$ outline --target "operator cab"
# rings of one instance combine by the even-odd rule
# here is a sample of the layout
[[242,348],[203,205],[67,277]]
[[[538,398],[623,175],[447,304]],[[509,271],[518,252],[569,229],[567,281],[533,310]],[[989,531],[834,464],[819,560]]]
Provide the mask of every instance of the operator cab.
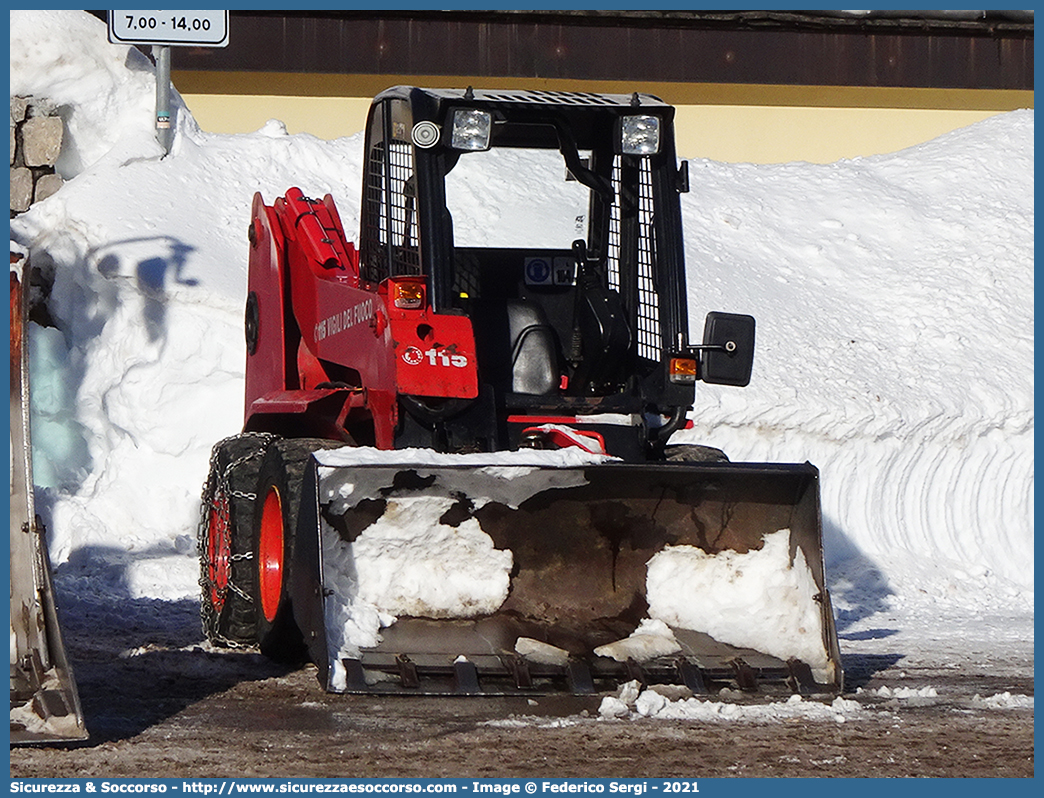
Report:
[[494,393],[492,403],[510,413],[611,412],[637,419],[644,447],[646,412],[682,417],[693,402],[698,357],[689,343],[679,194],[687,189],[687,169],[678,167],[673,141],[673,107],[649,95],[609,95],[567,92],[482,92],[395,87],[378,96],[370,114],[360,243],[362,279],[375,283],[400,275],[424,275],[434,312],[467,315],[474,325],[480,382]]

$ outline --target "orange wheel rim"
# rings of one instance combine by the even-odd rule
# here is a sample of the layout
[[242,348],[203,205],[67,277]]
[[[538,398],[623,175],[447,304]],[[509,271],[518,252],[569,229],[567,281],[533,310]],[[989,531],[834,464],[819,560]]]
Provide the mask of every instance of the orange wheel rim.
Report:
[[280,493],[274,488],[270,488],[264,500],[261,519],[258,558],[259,593],[262,611],[266,620],[270,623],[274,621],[282,592],[284,553],[284,531],[282,507]]
[[231,573],[231,535],[229,523],[229,502],[226,494],[221,490],[215,497],[210,508],[207,527],[207,565],[210,603],[215,612],[220,613],[223,608]]

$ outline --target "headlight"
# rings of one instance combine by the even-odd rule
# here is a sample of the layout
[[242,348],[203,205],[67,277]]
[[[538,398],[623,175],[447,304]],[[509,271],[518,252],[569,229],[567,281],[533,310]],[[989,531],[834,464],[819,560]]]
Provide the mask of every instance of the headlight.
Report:
[[468,151],[481,151],[489,149],[492,123],[490,113],[485,111],[470,109],[456,109],[453,114],[451,145],[453,149]]
[[621,153],[631,155],[649,155],[658,153],[660,148],[660,117],[648,115],[631,115],[622,117],[620,129],[620,139]]

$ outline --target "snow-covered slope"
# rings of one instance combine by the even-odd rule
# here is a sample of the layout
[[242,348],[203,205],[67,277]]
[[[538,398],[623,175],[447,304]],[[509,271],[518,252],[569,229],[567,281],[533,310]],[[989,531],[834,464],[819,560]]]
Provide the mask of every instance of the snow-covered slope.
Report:
[[[1033,112],[1018,110],[900,153],[831,164],[739,165],[710,162],[689,152],[692,192],[683,198],[692,332],[698,335],[709,309],[749,313],[758,319],[758,351],[752,383],[747,389],[699,387],[693,429],[677,436],[723,447],[734,460],[813,461],[821,470],[828,571],[842,630],[873,625],[875,612],[917,637],[930,619],[951,618],[1024,637],[1032,627],[1033,555]],[[60,329],[33,330],[37,482],[57,564],[89,550],[79,572],[99,592],[118,571],[122,589],[142,598],[188,599],[197,595],[194,530],[210,446],[241,426],[247,219],[255,190],[270,201],[294,184],[311,196],[334,194],[347,230],[357,229],[362,138],[327,141],[287,133],[276,120],[251,135],[223,136],[200,131],[178,97],[177,133],[170,156],[163,158],[152,134],[153,72],[135,50],[107,44],[104,25],[81,11],[11,11],[11,92],[51,98],[62,107],[70,135],[59,169],[70,180],[58,193],[11,222],[12,240],[30,249],[35,264],[55,269],[51,309]]]

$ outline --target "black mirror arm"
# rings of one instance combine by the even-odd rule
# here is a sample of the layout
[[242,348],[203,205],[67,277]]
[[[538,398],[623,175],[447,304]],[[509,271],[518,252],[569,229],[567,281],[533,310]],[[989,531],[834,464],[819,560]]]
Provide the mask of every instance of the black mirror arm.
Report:
[[701,351],[722,351],[730,354],[735,352],[739,345],[734,341],[728,341],[723,344],[687,344],[684,349],[689,353],[695,353]]

